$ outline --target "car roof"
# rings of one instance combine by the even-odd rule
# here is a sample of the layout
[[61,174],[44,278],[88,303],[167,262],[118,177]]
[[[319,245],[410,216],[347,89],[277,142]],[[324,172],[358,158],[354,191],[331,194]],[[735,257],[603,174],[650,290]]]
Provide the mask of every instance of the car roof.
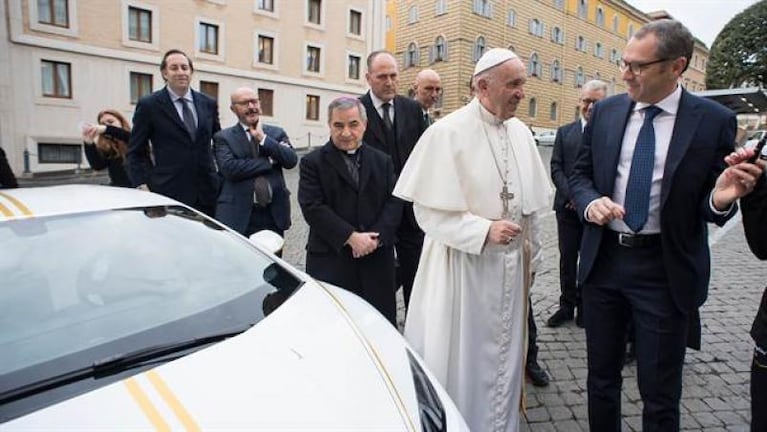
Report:
[[94,185],[62,185],[57,186],[8,189],[0,189],[0,222],[13,219],[64,215],[116,209],[152,206],[179,205],[179,203],[164,196],[136,189]]

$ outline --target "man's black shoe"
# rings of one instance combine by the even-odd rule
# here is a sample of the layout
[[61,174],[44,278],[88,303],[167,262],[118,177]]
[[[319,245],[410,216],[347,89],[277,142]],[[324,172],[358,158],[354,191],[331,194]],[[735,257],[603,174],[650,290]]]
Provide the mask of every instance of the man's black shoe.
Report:
[[526,373],[533,385],[537,387],[544,387],[548,386],[550,380],[548,375],[546,371],[536,362],[528,362],[526,366]]
[[548,327],[558,327],[564,324],[564,323],[573,319],[573,310],[565,308],[560,308],[548,319],[546,323]]

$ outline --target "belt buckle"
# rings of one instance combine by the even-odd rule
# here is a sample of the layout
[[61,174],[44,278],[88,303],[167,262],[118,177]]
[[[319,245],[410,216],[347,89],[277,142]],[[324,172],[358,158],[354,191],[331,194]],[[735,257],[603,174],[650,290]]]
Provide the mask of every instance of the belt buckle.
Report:
[[618,244],[625,247],[632,248],[634,247],[634,244],[632,240],[634,239],[634,235],[633,234],[625,233],[618,233]]

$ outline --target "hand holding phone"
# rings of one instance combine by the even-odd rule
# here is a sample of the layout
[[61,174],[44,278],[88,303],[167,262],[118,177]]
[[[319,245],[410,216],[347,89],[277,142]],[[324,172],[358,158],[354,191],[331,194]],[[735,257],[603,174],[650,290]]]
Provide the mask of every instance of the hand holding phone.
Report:
[[760,158],[761,154],[766,142],[767,142],[767,134],[761,138],[754,148],[754,153],[748,160],[749,163],[755,163],[758,158]]

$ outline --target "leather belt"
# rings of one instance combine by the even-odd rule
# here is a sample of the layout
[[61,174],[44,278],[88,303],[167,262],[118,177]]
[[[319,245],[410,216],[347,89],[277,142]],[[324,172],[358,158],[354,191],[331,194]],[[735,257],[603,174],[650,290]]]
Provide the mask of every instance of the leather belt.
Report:
[[661,234],[650,234],[644,235],[640,234],[624,233],[617,232],[610,230],[605,230],[606,237],[613,239],[618,245],[629,248],[646,248],[660,245]]

